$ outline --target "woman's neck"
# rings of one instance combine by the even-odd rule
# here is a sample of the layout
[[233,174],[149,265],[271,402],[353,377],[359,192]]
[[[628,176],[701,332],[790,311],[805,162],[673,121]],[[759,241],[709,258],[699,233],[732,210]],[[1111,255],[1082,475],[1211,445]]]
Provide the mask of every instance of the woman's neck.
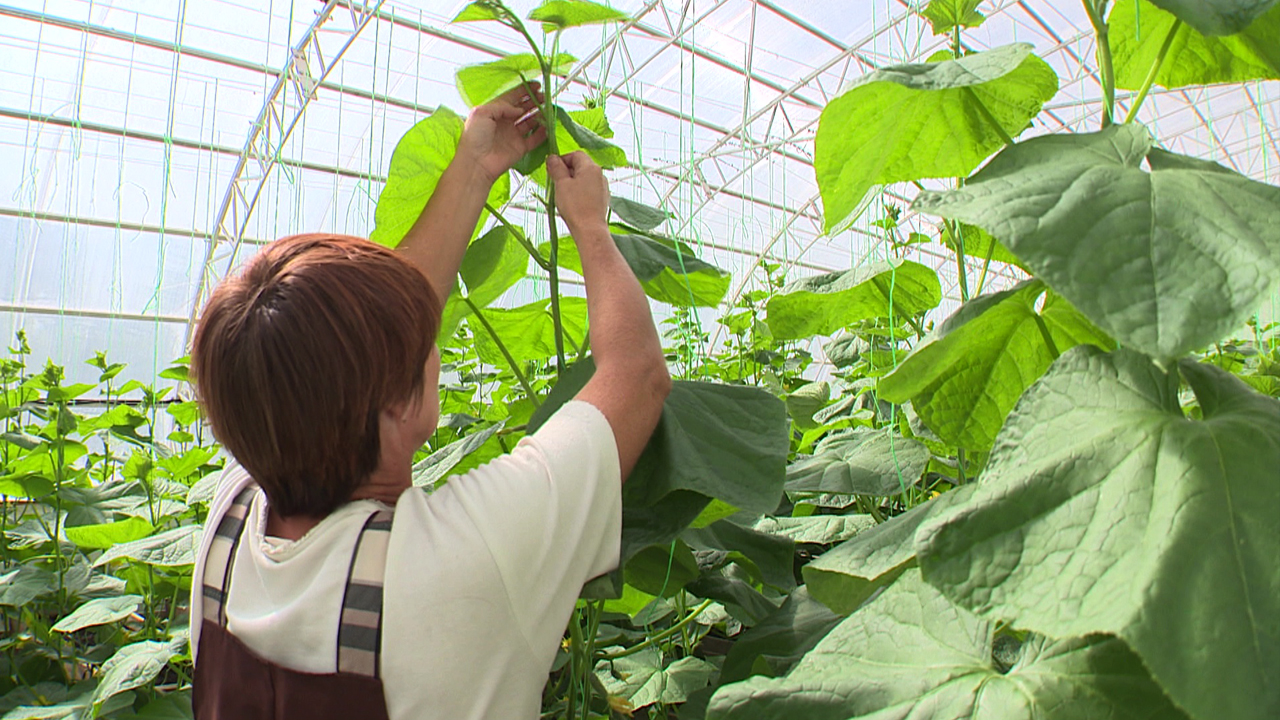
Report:
[[292,541],[297,541],[318,524],[323,518],[298,515],[287,517],[280,516],[273,510],[269,510],[266,527],[266,535],[281,538]]
[[[353,493],[351,500],[374,500],[394,507],[399,496],[412,485],[411,465],[397,465],[393,470],[380,466]],[[282,516],[269,508],[266,529],[267,535],[293,541],[297,541],[323,520],[323,518],[303,515]]]

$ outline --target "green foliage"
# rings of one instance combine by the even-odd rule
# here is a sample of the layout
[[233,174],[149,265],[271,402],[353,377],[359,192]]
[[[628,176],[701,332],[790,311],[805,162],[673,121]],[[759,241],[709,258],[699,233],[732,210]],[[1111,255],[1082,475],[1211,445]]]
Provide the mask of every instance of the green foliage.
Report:
[[543,4],[531,12],[527,18],[542,23],[543,30],[548,33],[572,27],[625,21],[629,19],[628,14],[588,0],[546,0]]
[[452,23],[487,21],[498,21],[504,19],[503,7],[500,3],[496,3],[485,0],[478,0],[467,5],[452,19]]
[[905,492],[919,480],[931,457],[928,449],[920,442],[891,433],[859,428],[829,435],[816,446],[814,456],[798,458],[788,467],[786,489],[794,496],[798,493],[829,493],[843,495],[889,496]]
[[926,425],[943,440],[963,449],[989,451],[1002,424],[1020,396],[1061,353],[1080,343],[1091,343],[1108,349],[1113,343],[1059,296],[1047,292],[1042,282],[1032,279],[1013,289],[973,299],[945,322],[878,386],[881,398],[901,404],[910,401]]
[[[716,307],[723,299],[728,290],[730,279],[729,273],[698,258],[689,245],[651,233],[625,232],[626,228],[618,227],[612,234],[615,243],[648,296],[657,300],[680,307]],[[582,274],[581,262],[576,249],[570,238],[561,238],[558,256],[559,267]],[[538,249],[543,257],[549,257],[549,242]]]
[[[392,156],[387,182],[379,198],[375,212],[375,227],[369,239],[389,247],[396,247],[417,220],[456,151],[463,127],[463,120],[449,109],[441,107],[413,127],[400,139]],[[488,202],[495,207],[506,203],[510,190],[510,179],[505,175],[493,186]],[[482,213],[481,224],[486,219]]]
[[1249,27],[1254,21],[1276,5],[1277,0],[1153,0],[1156,5],[1174,14],[1202,33],[1210,36],[1235,34]]
[[1002,720],[1054,718],[1141,717],[1175,720],[1183,717],[1145,672],[1141,662],[1121,641],[1103,636],[1055,641],[1038,636],[1011,640],[1016,647],[1007,660],[998,655],[1003,638],[996,626],[959,609],[921,579],[918,571],[909,571],[879,597],[832,629],[783,679],[755,678],[720,689],[711,700],[707,720],[792,717],[819,720],[901,717],[945,717]]
[[967,501],[975,486],[969,485],[945,493],[854,537],[837,546],[804,567],[803,574],[812,595],[837,612],[843,614],[851,613],[876,590],[893,581],[906,569],[914,564],[915,552],[913,541],[917,531],[927,520]]
[[1015,44],[954,60],[884,68],[865,76],[824,108],[815,142],[815,170],[823,201],[826,231],[839,228],[875,184],[965,175],[1005,144],[1006,137],[1019,135],[1058,89],[1057,74],[1025,44]]
[[[1280,712],[1277,544],[1272,519],[1280,513],[1280,329],[1251,315],[1280,277],[1280,192],[1205,162],[1161,152],[1136,125],[1015,143],[949,192],[922,192],[915,206],[950,218],[935,230],[893,205],[866,200],[873,185],[963,177],[1024,130],[1058,86],[1051,70],[1024,45],[873,72],[831,103],[823,115],[814,158],[829,230],[873,206],[886,261],[788,283],[787,269],[766,259],[727,308],[728,275],[661,230],[667,212],[615,197],[613,238],[649,296],[674,306],[663,326],[676,383],[657,432],[623,490],[622,568],[585,587],[544,694],[543,717],[1025,717],[1270,718]],[[0,537],[0,618],[12,632],[0,641],[0,714],[38,717],[190,717],[190,667],[180,600],[189,592],[195,543],[220,463],[189,396],[119,380],[124,368],[100,354],[89,360],[99,384],[67,384],[56,364],[28,372],[23,335],[0,364]],[[562,270],[582,270],[573,242],[561,239],[543,164],[548,153],[585,149],[605,167],[627,166],[598,97],[569,112],[553,96],[539,109],[553,139],[517,165],[536,201],[546,201],[545,237],[532,237],[504,217],[511,180],[499,180],[447,306],[439,342],[444,370],[439,427],[413,468],[415,484],[434,487],[511,449],[581,387],[591,372],[584,301],[558,293]],[[1161,56],[1173,17],[1149,4],[1112,3],[1110,40],[1120,84],[1217,82],[1274,71],[1274,4],[1245,0],[1187,3],[1160,2],[1207,36],[1184,26]],[[555,32],[548,53],[501,1],[471,2],[456,21],[495,21],[526,39],[534,52],[458,72],[469,105],[568,70],[573,60],[557,53],[561,29],[624,15],[589,3],[547,2],[531,16]],[[395,246],[417,218],[457,147],[462,118],[440,109],[399,142],[377,214],[376,241]],[[943,322],[928,313],[943,301],[938,272],[904,258],[938,253],[982,274],[958,311]],[[960,52],[963,31],[982,19],[973,0],[934,0],[923,12]],[[552,277],[546,298],[510,309],[510,291],[531,272]],[[1032,275],[1021,285],[983,294],[991,262]],[[820,334],[831,366],[815,383],[811,338]],[[720,344],[712,344],[704,308],[717,308]],[[105,393],[102,413],[81,413],[81,401]],[[185,383],[185,359],[160,376]]]
[[[1119,125],[1097,133],[1043,136],[1007,148],[957,191],[920,193],[915,208],[981,226],[1005,243],[1041,279],[1122,344],[1163,359],[1176,358],[1216,340],[1240,325],[1274,290],[1280,274],[1280,189],[1255,181],[1209,162],[1154,149],[1150,134],[1139,125]],[[1144,159],[1152,171],[1141,169]],[[1106,256],[1105,264],[1091,261]]]
[[611,697],[621,698],[631,708],[643,707],[660,702],[665,704],[684,703],[691,693],[705,687],[715,672],[715,666],[702,659],[690,657],[664,662],[662,653],[657,648],[647,648],[639,652],[614,660],[601,661],[594,672]]
[[[543,67],[538,57],[530,52],[510,55],[488,63],[463,66],[456,72],[456,85],[461,96],[469,107],[476,107],[492,101],[507,92],[529,82],[541,82]],[[572,55],[561,53],[548,60],[550,72],[555,75],[565,76],[577,61]]]
[[[157,389],[134,380],[120,382],[125,366],[97,353],[88,363],[99,370],[97,384],[65,384],[63,368],[50,362],[38,374],[27,371],[25,335],[21,333],[10,357],[0,362],[0,564],[0,620],[6,632],[0,646],[0,708],[5,718],[126,717],[150,703],[174,697],[191,670],[183,610],[192,582],[193,545],[180,541],[198,534],[205,505],[185,502],[190,489],[220,467],[215,446],[201,443],[207,434],[186,399],[169,387]],[[186,380],[188,373],[185,357],[163,373],[165,379]],[[168,425],[168,437],[155,435]]]
[[[1163,372],[1144,356],[1124,349],[1109,354],[1084,346],[1066,354],[1023,399],[1001,435],[984,480],[967,504],[922,528],[916,539],[925,576],[951,598],[985,616],[1058,637],[1104,632],[1118,635],[1132,646],[1178,704],[1200,717],[1264,718],[1280,703],[1280,689],[1268,669],[1280,667],[1280,578],[1280,537],[1273,531],[1280,512],[1280,402],[1260,396],[1222,370],[1185,360],[1177,366],[1199,401],[1201,420],[1186,418],[1180,406],[1178,372]],[[1199,647],[1194,657],[1178,649]]]
[[971,28],[979,27],[985,22],[986,18],[977,8],[982,4],[983,0],[931,0],[921,14],[929,21],[933,35],[945,35],[950,33],[958,27]]
[[768,301],[768,327],[779,339],[798,339],[818,334],[829,335],[841,328],[863,320],[876,318],[913,317],[937,306],[941,300],[941,288],[936,272],[915,262],[904,261],[895,263],[872,263],[852,270],[801,279],[784,287],[782,292]]
[[1140,89],[1171,33],[1175,32],[1153,84],[1170,89],[1192,86],[1257,80],[1280,79],[1280,6],[1276,6],[1239,33],[1220,36],[1205,36],[1186,23],[1175,28],[1176,17],[1144,0],[1140,3],[1118,1],[1110,17],[1117,87],[1134,90]]
[[[479,313],[492,329],[474,326],[476,349],[480,361],[493,365],[505,365],[507,361],[501,346],[517,361],[541,360],[555,356],[556,323],[548,299],[510,309],[488,308]],[[587,313],[586,301],[582,298],[566,297],[560,301],[560,322],[565,342],[575,347],[580,346],[586,337]]]
[[[760,513],[773,511],[780,500],[787,453],[785,406],[767,393],[750,387],[676,381],[655,433],[623,488],[623,560],[650,545],[671,541],[714,498],[740,509]],[[595,367],[585,360],[568,373],[529,421],[533,432],[561,405],[586,384]]]
[[[941,228],[941,241],[954,252],[958,252],[962,249],[967,256],[985,261],[988,257],[991,261],[1012,265],[1029,273],[1019,260],[1001,243],[983,229],[962,223],[956,223],[954,228],[945,222]],[[957,242],[957,233],[962,242]]]

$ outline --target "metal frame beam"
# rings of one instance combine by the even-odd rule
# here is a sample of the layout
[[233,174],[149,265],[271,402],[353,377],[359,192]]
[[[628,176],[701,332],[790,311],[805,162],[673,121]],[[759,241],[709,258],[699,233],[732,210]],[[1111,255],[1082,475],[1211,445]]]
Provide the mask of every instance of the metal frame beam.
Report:
[[[349,1],[343,4],[348,13],[334,13],[340,0],[328,0],[292,50],[251,129],[213,223],[213,233],[208,237],[205,258],[193,298],[187,336],[189,342],[209,281],[216,248],[223,242],[231,242],[230,265],[233,265],[251,217],[272,170],[278,163],[282,151],[319,87],[380,9],[385,0],[370,0],[359,5]],[[337,47],[326,51],[321,44],[322,30],[325,36],[340,41]],[[290,88],[296,97],[296,104],[290,102]],[[343,25],[337,18],[349,20],[350,25]]]
[[[113,28],[51,15],[43,14],[0,4],[0,16],[7,16],[106,38],[212,62],[243,70],[267,75],[278,78],[282,71],[269,66],[173,42],[118,30]],[[318,84],[320,89],[383,103],[404,109],[418,111],[426,109],[416,103],[379,93],[328,81]]]
[[81,317],[99,319],[165,323],[170,324],[186,324],[189,320],[184,316],[160,315],[153,315],[107,311],[99,311],[79,309],[56,308],[26,305],[19,306],[8,304],[0,303],[0,312],[9,312],[17,314],[30,314],[52,316]]
[[[105,134],[120,138],[136,139],[156,143],[168,143],[177,147],[200,150],[227,156],[238,156],[241,151],[231,147],[174,137],[166,138],[159,134],[127,130],[121,127],[89,122],[81,122],[55,116],[20,112],[12,109],[0,108],[0,117],[22,120]],[[386,183],[384,175],[346,169],[334,166],[311,163],[280,157],[277,162],[282,166],[336,175],[363,181]],[[794,209],[783,204],[725,187],[708,186],[709,190],[768,208],[793,213]],[[631,169],[643,174],[650,174],[672,180],[679,180],[680,176],[666,168],[649,168],[634,164]],[[270,241],[245,238],[244,242],[263,244]],[[86,220],[81,224],[96,224],[98,221]],[[178,234],[191,234],[189,227]],[[198,232],[199,237],[207,237],[207,232]],[[68,218],[66,222],[76,222],[75,218]]]
[[[85,130],[115,137],[169,145],[180,148],[204,151],[221,155],[238,156],[241,150],[235,148],[199,141],[128,129],[121,127],[37,113],[25,113],[9,108],[0,107],[0,118],[7,118],[78,130]],[[281,157],[277,162],[286,167],[327,173],[362,180],[371,179],[385,181],[384,177],[337,167]]]
[[[195,231],[190,228],[172,228],[148,224],[89,218],[48,212],[28,211],[15,208],[0,207],[0,217],[8,217],[86,226],[114,229],[130,232],[138,232],[162,235],[185,236],[193,239],[206,237],[205,233]],[[267,244],[267,240],[246,238],[245,242],[256,244]]]

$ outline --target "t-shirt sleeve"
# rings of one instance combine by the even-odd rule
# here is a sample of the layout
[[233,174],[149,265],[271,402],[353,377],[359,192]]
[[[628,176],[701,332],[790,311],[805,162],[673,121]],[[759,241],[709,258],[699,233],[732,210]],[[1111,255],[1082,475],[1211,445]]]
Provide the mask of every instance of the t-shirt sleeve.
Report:
[[608,421],[598,409],[584,401],[571,401],[558,410],[535,434],[522,439],[512,453],[449,482],[441,491],[454,494],[466,509],[495,562],[516,615],[534,650],[554,646],[585,581],[615,569],[619,560],[621,532],[621,478],[616,442]]

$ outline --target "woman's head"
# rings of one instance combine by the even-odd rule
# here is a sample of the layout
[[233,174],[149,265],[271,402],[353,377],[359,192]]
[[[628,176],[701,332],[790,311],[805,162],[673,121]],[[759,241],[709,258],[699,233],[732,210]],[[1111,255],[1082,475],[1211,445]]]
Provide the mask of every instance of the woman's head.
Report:
[[439,300],[422,273],[394,252],[358,237],[312,234],[284,238],[263,249],[240,274],[222,281],[204,308],[192,346],[192,367],[200,399],[216,436],[265,490],[276,514],[323,516],[342,504],[377,466],[380,458],[379,415],[386,411],[423,416],[424,382],[437,382],[424,376],[440,318]]

